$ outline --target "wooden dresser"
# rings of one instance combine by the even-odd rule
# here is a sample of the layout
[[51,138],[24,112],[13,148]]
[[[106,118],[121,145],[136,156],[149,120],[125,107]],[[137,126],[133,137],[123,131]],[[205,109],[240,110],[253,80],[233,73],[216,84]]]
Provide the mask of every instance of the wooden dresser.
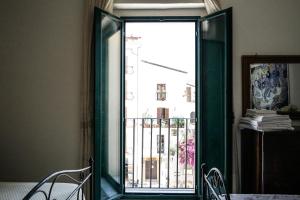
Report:
[[241,165],[242,193],[288,194],[300,194],[300,128],[298,127],[293,131],[260,132],[248,129],[241,130]]

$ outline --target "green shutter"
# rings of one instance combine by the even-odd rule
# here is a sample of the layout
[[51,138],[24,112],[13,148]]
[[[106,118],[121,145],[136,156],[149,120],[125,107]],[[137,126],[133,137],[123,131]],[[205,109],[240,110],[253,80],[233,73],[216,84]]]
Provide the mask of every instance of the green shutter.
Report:
[[[121,134],[118,130],[114,131],[111,131],[111,122],[120,121],[120,124],[114,127],[121,127],[120,111],[116,107],[120,107],[121,98],[117,96],[121,95],[121,65],[116,62],[116,60],[121,59],[121,52],[120,48],[121,40],[121,21],[116,17],[98,8],[95,8],[94,13],[94,60],[95,86],[95,124],[94,147],[94,159],[95,163],[94,178],[94,199],[101,200],[99,199],[117,198],[121,189],[121,169],[119,172],[119,180],[117,180],[111,175],[112,167],[110,166],[113,157],[120,152],[111,152],[111,147],[117,147],[121,148],[121,144],[119,139]],[[110,145],[112,141],[108,141],[111,136],[112,132],[116,134],[114,145]],[[121,162],[118,162],[114,164],[118,171]],[[113,101],[115,104],[115,109],[110,109]],[[112,120],[112,114],[114,118]]]
[[231,90],[232,86],[231,81],[232,66],[231,21],[231,8],[208,16],[202,19],[201,20],[201,31],[200,35],[201,39],[200,43],[201,53],[201,59],[200,57],[202,75],[201,98],[202,101],[200,117],[202,118],[202,144],[203,154],[202,161],[205,162],[208,169],[214,167],[219,168],[223,174],[228,184],[231,183],[231,142],[232,106]]

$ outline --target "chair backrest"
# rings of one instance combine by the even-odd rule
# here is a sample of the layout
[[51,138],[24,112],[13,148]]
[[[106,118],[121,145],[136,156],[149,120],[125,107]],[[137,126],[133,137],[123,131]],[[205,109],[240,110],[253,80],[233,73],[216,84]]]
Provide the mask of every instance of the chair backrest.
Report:
[[211,168],[208,172],[209,173],[205,173],[205,164],[203,164],[201,165],[202,173],[202,185],[203,199],[222,200],[230,200],[230,197],[228,192],[226,189],[226,187],[222,174],[219,169],[215,168]]

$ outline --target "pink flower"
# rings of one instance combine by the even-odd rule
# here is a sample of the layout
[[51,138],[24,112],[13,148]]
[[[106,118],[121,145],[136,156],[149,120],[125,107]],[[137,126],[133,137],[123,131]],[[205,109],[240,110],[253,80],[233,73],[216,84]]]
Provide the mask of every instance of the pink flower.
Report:
[[[187,140],[187,146],[185,141],[184,141],[179,144],[179,162],[181,165],[185,165],[186,163],[192,167],[194,167],[195,163],[195,148],[194,137]],[[187,149],[187,154],[186,151],[186,147]]]

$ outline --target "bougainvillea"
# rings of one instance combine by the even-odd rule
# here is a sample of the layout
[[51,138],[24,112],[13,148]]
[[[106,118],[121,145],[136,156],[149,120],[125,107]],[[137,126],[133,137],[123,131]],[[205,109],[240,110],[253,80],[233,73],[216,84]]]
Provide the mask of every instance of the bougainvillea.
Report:
[[[186,146],[186,141],[181,142],[179,145],[179,162],[181,165],[185,165],[186,161],[187,160],[187,164],[192,167],[194,167],[195,163],[195,148],[194,137],[187,140],[187,144]],[[187,149],[187,154],[186,151],[186,147]],[[186,158],[187,155],[187,159]]]

